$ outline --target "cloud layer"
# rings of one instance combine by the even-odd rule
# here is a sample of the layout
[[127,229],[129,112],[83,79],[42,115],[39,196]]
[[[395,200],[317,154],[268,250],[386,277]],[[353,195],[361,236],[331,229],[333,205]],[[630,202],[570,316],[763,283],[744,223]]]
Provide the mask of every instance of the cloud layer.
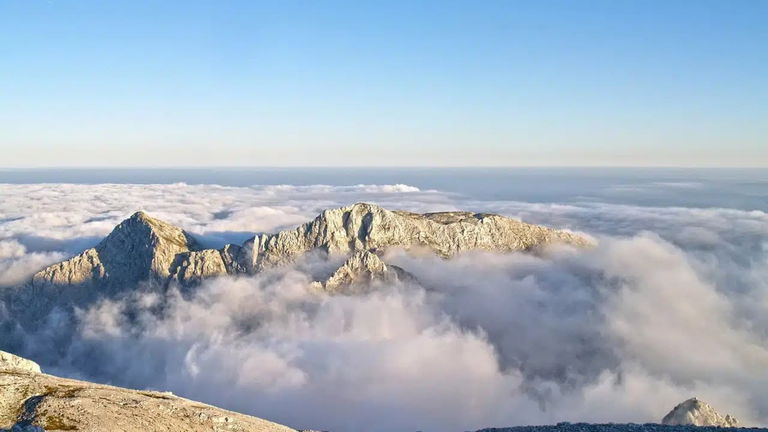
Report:
[[[656,208],[593,203],[547,204],[477,200],[404,186],[257,186],[248,188],[178,185],[3,185],[0,216],[0,285],[22,280],[38,268],[95,243],[120,220],[139,208],[179,225],[213,246],[304,222],[324,208],[364,201],[415,211],[458,209],[496,212],[534,222],[585,231],[599,239],[599,246],[587,252],[555,247],[536,255],[469,253],[448,261],[391,250],[385,259],[415,274],[419,283],[377,286],[364,295],[325,297],[307,290],[311,261],[252,277],[208,281],[193,296],[140,294],[121,300],[102,302],[78,313],[69,327],[58,322],[31,336],[5,324],[4,344],[43,362],[51,372],[135,387],[160,389],[300,427],[341,431],[372,430],[460,431],[495,425],[537,424],[564,421],[657,422],[675,403],[695,395],[751,424],[768,424],[768,282],[768,216],[764,212],[723,209]],[[168,307],[163,315],[154,313],[160,302]],[[60,351],[49,349],[55,339]]]

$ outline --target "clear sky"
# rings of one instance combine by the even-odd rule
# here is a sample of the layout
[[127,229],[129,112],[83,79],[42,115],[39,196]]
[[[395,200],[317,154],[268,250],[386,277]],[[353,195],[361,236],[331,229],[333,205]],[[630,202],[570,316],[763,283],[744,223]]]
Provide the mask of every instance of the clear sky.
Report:
[[446,1],[240,1],[212,0],[156,1],[0,0],[0,166],[405,166],[528,166],[533,165],[768,166],[768,0]]

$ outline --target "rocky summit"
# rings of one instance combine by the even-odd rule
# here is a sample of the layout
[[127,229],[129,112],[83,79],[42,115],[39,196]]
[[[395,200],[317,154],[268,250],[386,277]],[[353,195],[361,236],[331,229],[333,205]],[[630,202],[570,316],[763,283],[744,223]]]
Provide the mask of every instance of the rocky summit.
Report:
[[738,420],[730,415],[723,416],[708,404],[694,397],[683,402],[674,407],[662,420],[662,424],[669,425],[717,426],[720,427],[736,427],[738,424]]
[[184,286],[192,286],[205,279],[225,275],[253,274],[294,261],[308,252],[320,251],[328,256],[343,256],[346,260],[332,275],[313,284],[316,288],[335,294],[350,286],[373,280],[387,281],[409,279],[406,270],[384,263],[381,256],[388,248],[422,249],[447,259],[464,251],[481,250],[499,252],[522,251],[557,242],[581,246],[590,244],[586,238],[573,233],[525,223],[517,220],[493,214],[462,212],[416,213],[388,210],[373,204],[358,203],[351,206],[324,211],[313,220],[296,228],[273,234],[258,234],[241,245],[227,245],[221,249],[203,249],[188,232],[139,211],[120,224],[96,246],[68,260],[48,267],[35,274],[29,282],[6,293],[5,304],[19,316],[30,316],[30,321],[56,306],[65,307],[83,305],[102,297],[114,297],[142,286],[149,289],[166,288],[172,281]]

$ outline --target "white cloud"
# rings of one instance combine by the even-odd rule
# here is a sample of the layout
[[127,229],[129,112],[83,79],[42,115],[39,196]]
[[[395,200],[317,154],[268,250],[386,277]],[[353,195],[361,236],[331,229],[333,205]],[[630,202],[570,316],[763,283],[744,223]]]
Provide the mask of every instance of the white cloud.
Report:
[[[65,354],[49,351],[51,339],[61,341],[61,322],[33,335],[9,334],[3,343],[33,356],[54,372],[130,386],[165,390],[301,427],[342,431],[365,430],[460,431],[487,426],[582,421],[656,421],[680,400],[696,395],[751,424],[768,423],[768,289],[768,215],[762,211],[644,207],[592,203],[548,204],[476,200],[399,185],[232,187],[178,184],[166,185],[0,185],[0,283],[17,281],[49,263],[94,243],[122,219],[139,208],[181,226],[211,245],[242,240],[251,233],[282,229],[311,219],[322,209],[364,200],[413,211],[460,209],[497,212],[528,221],[585,231],[599,238],[599,246],[588,251],[553,248],[537,255],[470,253],[449,261],[391,250],[386,259],[416,274],[420,285],[380,286],[366,295],[325,297],[307,290],[306,263],[249,278],[207,281],[192,298],[173,293],[166,299],[151,295],[98,304],[82,312],[71,343],[63,345]],[[158,301],[170,302],[163,317],[151,313]],[[136,313],[130,322],[123,312],[129,307]]]

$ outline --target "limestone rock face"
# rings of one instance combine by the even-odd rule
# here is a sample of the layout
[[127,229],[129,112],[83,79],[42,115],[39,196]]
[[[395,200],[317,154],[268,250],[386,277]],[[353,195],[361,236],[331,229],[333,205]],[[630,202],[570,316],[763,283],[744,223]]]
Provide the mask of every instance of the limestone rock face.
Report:
[[132,390],[55,377],[26,370],[0,368],[0,431],[8,429],[26,431],[57,431],[74,430],[85,432],[121,431],[127,432],[164,431],[237,431],[270,432],[295,432],[294,429],[258,418],[228,411],[175,396],[169,393]]
[[363,250],[356,252],[348,259],[329,277],[323,281],[314,282],[313,286],[329,293],[354,293],[361,287],[372,281],[393,282],[410,280],[414,278],[401,268],[393,265],[386,265],[379,256],[369,251]]
[[40,366],[36,363],[32,361],[0,350],[0,369],[10,369],[30,372],[39,373],[41,372]]
[[179,255],[178,265],[175,269],[174,278],[186,285],[198,283],[204,279],[227,274],[227,266],[222,256],[221,251],[210,249],[189,252]]
[[707,403],[696,398],[691,398],[679,404],[662,419],[662,424],[669,425],[719,426],[720,427],[736,427],[739,421],[730,415],[723,416],[717,412]]
[[164,222],[150,217],[145,213],[140,211],[121,223],[102,241],[96,246],[71,259],[47,268],[33,276],[33,283],[37,285],[72,285],[97,281],[102,288],[105,282],[113,288],[117,285],[133,283],[146,280],[163,280],[169,277],[173,269],[177,255],[199,249],[193,239],[182,230]]
[[[30,314],[31,319],[46,313],[56,306],[82,305],[102,296],[114,296],[133,289],[140,283],[163,286],[176,270],[178,259],[185,254],[199,249],[195,241],[181,229],[147,215],[140,211],[119,224],[111,233],[96,246],[68,260],[48,267],[36,273],[28,283],[18,288],[6,301],[11,310],[22,316]],[[203,271],[207,266],[201,266]]]
[[447,258],[464,251],[479,250],[506,252],[529,249],[553,242],[561,242],[584,246],[589,243],[586,239],[575,234],[525,223],[498,215],[463,212],[449,212],[418,214],[400,211],[390,211],[372,204],[359,203],[352,206],[325,211],[314,220],[295,229],[273,234],[262,234],[245,243],[241,260],[249,270],[257,272],[264,268],[291,261],[297,256],[314,249],[321,249],[333,254],[348,254],[362,250],[374,251],[391,247],[414,248],[425,248],[442,257]]
[[542,245],[559,242],[580,246],[587,246],[589,241],[577,234],[525,223],[498,215],[463,212],[449,212],[418,214],[400,211],[391,211],[372,204],[359,203],[351,206],[325,211],[313,220],[294,229],[272,234],[260,234],[241,245],[228,245],[220,250],[200,248],[192,238],[181,229],[138,212],[120,224],[97,246],[61,263],[53,265],[35,274],[30,282],[14,291],[16,295],[6,296],[6,303],[14,312],[38,317],[57,306],[84,305],[100,297],[113,297],[142,285],[150,290],[164,290],[172,280],[184,286],[195,285],[207,278],[231,274],[254,274],[268,268],[290,263],[306,253],[316,250],[349,258],[347,262],[319,286],[330,292],[336,292],[342,285],[374,279],[392,280],[407,274],[402,269],[384,264],[377,254],[389,248],[422,249],[446,258],[471,250],[506,252],[532,249]]
[[[143,281],[163,281],[171,275],[178,255],[198,249],[194,240],[182,230],[164,222],[150,217],[143,212],[137,212],[119,225],[103,240],[95,247],[61,263],[53,265],[35,274],[32,279],[32,286],[39,289],[53,288],[63,286],[70,288],[80,286],[102,290],[117,291]],[[73,296],[72,290],[60,294],[67,296]]]

